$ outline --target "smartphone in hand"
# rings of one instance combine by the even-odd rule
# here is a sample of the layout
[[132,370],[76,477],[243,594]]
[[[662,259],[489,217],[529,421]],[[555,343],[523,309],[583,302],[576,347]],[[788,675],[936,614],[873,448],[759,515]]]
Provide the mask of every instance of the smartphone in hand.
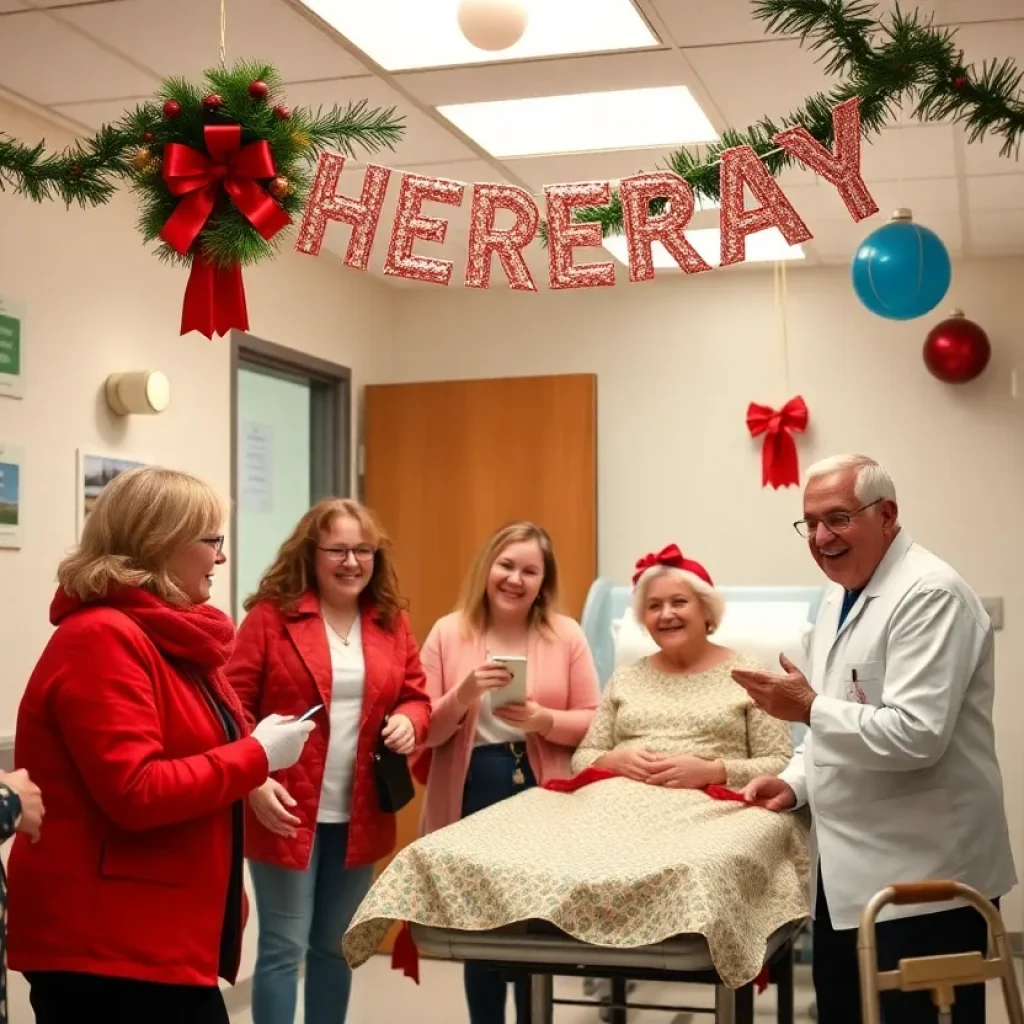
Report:
[[488,661],[503,665],[508,671],[512,677],[510,683],[499,689],[491,690],[489,694],[490,705],[492,711],[509,704],[525,704],[528,697],[527,674],[527,660],[525,656],[519,655],[488,655]]
[[301,723],[310,719],[315,714],[325,706],[321,703],[314,706],[309,709],[301,715],[297,717],[296,721]]

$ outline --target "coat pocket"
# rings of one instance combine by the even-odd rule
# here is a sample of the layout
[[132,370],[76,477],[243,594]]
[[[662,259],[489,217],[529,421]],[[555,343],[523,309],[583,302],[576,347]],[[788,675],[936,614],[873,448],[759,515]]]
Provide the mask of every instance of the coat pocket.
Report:
[[170,887],[184,887],[188,881],[188,869],[180,850],[166,843],[166,836],[156,836],[152,834],[109,838],[102,844],[99,872],[101,878],[111,881],[139,882]]

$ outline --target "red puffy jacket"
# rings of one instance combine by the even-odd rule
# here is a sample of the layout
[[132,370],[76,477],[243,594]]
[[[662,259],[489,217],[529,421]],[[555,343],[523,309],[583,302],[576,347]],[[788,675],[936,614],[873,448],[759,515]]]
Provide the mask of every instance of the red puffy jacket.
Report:
[[[234,653],[225,670],[248,715],[257,721],[270,714],[297,715],[322,702],[325,710],[315,714],[316,729],[311,733],[298,764],[274,775],[298,804],[290,810],[301,820],[294,838],[281,837],[266,830],[248,809],[246,823],[246,855],[252,860],[303,870],[309,866],[330,733],[332,670],[328,639],[316,592],[306,592],[293,611],[286,613],[269,601],[258,602],[240,626]],[[360,612],[365,674],[362,718],[358,735],[347,850],[346,867],[371,864],[389,855],[396,842],[395,816],[380,811],[373,770],[373,759],[386,715],[405,714],[414,725],[418,744],[424,740],[431,714],[417,646],[406,615],[400,614],[391,629],[384,628],[371,607]]]
[[[230,742],[228,731],[245,736],[244,712],[219,670],[231,650],[235,630],[228,616],[208,606],[172,607],[143,589],[125,588],[84,607],[61,591],[54,600],[50,619],[57,627],[30,678],[17,715],[15,766],[26,769],[45,795],[46,818],[38,844],[17,836],[9,863],[8,956],[12,970],[87,973],[169,984],[214,985],[220,972],[231,981],[237,971],[245,906],[241,886],[241,835],[235,835],[233,806],[267,778],[267,757],[260,743],[251,737]],[[225,914],[231,884],[237,896],[230,918]],[[225,934],[232,949],[220,949]]]

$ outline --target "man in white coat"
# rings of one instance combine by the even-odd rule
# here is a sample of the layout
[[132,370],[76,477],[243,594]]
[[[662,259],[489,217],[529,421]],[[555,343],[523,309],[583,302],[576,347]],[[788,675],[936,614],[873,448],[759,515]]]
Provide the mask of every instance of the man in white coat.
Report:
[[[808,724],[808,736],[781,776],[756,778],[745,790],[748,800],[778,812],[809,803],[814,821],[813,968],[819,1019],[823,1024],[861,1024],[856,932],[860,912],[875,893],[893,883],[937,879],[961,880],[995,901],[1016,884],[995,745],[992,715],[995,679],[992,623],[977,596],[951,567],[912,540],[900,526],[895,489],[889,476],[875,461],[862,456],[839,456],[817,464],[807,472],[803,519],[795,524],[817,564],[834,585],[827,590],[811,637],[809,680],[782,656],[783,674],[736,670],[732,675],[760,707],[778,719]],[[951,903],[888,908],[880,917],[877,933],[880,968],[894,969],[901,958],[986,949],[986,924],[976,911]],[[934,1024],[938,1017],[927,993],[891,994],[883,999],[883,1014],[895,1024]],[[954,1024],[985,1024],[984,986],[959,988],[953,1016]]]

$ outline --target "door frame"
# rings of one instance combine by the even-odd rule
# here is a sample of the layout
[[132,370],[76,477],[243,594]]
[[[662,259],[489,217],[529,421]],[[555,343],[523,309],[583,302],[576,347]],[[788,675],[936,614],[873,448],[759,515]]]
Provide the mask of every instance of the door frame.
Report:
[[288,375],[299,376],[330,387],[332,395],[333,414],[329,423],[318,423],[314,414],[311,420],[311,433],[317,433],[321,452],[321,465],[314,467],[324,479],[332,479],[338,484],[333,489],[339,498],[351,495],[352,436],[351,368],[262,339],[241,330],[232,330],[230,338],[230,552],[230,597],[232,611],[237,607],[238,525],[238,373],[240,366],[247,364]]

